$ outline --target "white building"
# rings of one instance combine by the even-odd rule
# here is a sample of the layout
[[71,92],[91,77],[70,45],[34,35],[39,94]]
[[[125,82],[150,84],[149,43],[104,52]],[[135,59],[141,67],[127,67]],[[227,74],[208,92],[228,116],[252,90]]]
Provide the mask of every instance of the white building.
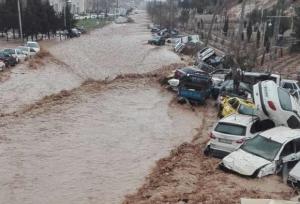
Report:
[[85,13],[86,11],[86,0],[70,0],[49,0],[50,5],[52,5],[53,6],[55,11],[58,12],[62,12],[65,6],[67,1],[70,1],[71,8],[71,12],[75,14]]

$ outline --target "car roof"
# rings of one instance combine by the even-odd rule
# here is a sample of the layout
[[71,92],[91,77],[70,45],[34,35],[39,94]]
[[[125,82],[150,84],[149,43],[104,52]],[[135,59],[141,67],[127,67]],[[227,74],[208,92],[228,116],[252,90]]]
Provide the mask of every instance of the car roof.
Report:
[[279,126],[263,132],[263,133],[259,134],[262,136],[270,139],[279,143],[283,144],[287,142],[295,139],[300,138],[300,130],[294,129],[289,128],[284,126]]
[[298,81],[297,80],[287,79],[282,79],[281,82],[287,82],[294,83],[298,83]]
[[253,123],[254,122],[259,118],[255,116],[254,116],[239,114],[234,114],[230,115],[226,117],[221,119],[218,123],[228,123],[240,125],[244,126],[248,126],[248,125]]
[[280,77],[280,75],[278,74],[262,72],[243,72],[244,75],[251,76],[268,76],[269,75],[273,77]]

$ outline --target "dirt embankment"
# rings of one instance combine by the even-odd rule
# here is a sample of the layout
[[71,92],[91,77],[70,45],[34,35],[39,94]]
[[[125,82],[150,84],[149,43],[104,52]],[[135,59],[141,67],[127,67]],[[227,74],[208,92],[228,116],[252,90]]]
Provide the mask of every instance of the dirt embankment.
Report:
[[240,203],[240,198],[244,197],[251,198],[262,198],[285,199],[289,199],[293,194],[292,190],[280,183],[280,179],[276,177],[271,177],[260,179],[262,180],[241,178],[235,175],[226,174],[217,168],[219,161],[218,159],[208,158],[202,154],[203,148],[203,144],[184,143],[176,149],[172,151],[169,157],[159,160],[144,184],[135,194],[127,196],[123,204],[173,203],[184,204],[184,203],[195,204],[203,203],[208,204],[236,204]]

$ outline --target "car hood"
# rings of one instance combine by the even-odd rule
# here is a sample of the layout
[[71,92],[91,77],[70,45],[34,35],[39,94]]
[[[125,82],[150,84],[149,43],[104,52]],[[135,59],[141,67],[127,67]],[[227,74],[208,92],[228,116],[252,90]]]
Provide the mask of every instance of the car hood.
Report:
[[271,162],[263,158],[254,155],[244,151],[242,149],[238,149],[238,150],[233,152],[227,156],[222,160],[223,165],[227,168],[242,175],[248,176],[252,176],[255,172],[258,168],[259,169],[264,166],[271,163]]

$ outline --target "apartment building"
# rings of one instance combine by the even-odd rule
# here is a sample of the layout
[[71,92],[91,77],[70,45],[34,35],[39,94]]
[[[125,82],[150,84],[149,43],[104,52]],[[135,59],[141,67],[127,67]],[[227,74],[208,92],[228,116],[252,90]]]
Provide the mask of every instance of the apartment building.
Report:
[[49,0],[50,5],[52,5],[53,6],[55,11],[58,12],[62,12],[66,4],[68,1],[71,6],[71,12],[75,14],[85,13],[86,12],[86,8],[87,0]]

